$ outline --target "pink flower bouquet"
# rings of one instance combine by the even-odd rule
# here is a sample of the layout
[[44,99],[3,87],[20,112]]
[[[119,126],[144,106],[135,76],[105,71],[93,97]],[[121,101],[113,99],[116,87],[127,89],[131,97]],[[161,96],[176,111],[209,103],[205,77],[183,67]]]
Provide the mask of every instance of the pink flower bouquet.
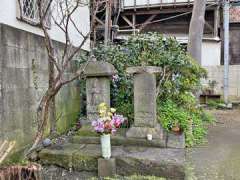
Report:
[[109,108],[105,103],[101,103],[98,107],[99,113],[99,119],[93,121],[92,124],[93,127],[96,132],[100,134],[112,134],[116,133],[117,129],[121,127],[125,120],[123,116],[121,115],[117,115],[116,113],[116,109],[112,108]]

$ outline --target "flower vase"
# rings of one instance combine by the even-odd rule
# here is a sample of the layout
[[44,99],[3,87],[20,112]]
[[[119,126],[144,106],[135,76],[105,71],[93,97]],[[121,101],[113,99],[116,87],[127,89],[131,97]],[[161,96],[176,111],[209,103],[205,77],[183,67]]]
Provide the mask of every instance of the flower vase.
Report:
[[110,138],[110,134],[102,134],[100,140],[101,138],[101,145],[102,153],[102,157],[105,159],[110,159],[111,157],[111,147]]

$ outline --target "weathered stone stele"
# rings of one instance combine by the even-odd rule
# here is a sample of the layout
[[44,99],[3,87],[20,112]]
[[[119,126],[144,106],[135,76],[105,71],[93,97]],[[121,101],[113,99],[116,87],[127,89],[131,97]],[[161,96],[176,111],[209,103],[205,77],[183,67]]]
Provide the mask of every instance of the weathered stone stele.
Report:
[[88,122],[90,122],[98,118],[98,113],[97,106],[101,103],[103,102],[110,106],[110,79],[113,75],[117,73],[117,72],[112,64],[106,62],[100,61],[90,61],[86,66],[85,70],[86,80],[86,86],[87,106],[87,116]]
[[134,76],[134,124],[127,133],[127,137],[142,138],[146,138],[147,134],[152,134],[153,138],[156,139],[163,139],[163,130],[159,124],[157,123],[156,116],[156,73],[160,73],[162,68],[150,66],[144,66],[142,67],[131,67],[127,69],[127,73],[135,75]]

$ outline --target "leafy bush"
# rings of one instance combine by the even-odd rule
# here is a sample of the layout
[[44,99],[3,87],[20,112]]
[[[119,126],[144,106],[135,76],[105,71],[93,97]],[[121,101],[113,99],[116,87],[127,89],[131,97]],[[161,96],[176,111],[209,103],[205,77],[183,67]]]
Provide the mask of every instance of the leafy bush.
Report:
[[158,107],[158,112],[160,112],[159,120],[161,123],[162,127],[168,131],[171,131],[173,127],[177,126],[179,125],[181,130],[185,131],[187,129],[188,125],[189,113],[182,108],[177,106],[177,104],[170,100],[167,100],[166,102],[159,106]]
[[[165,129],[169,130],[172,122],[170,121],[177,121],[183,129],[187,129],[189,125],[187,117],[195,118],[196,119],[194,127],[199,133],[198,127],[202,128],[201,121],[202,123],[201,117],[195,114],[200,114],[200,109],[197,108],[197,102],[193,94],[199,91],[200,87],[200,79],[206,77],[206,71],[195,61],[189,56],[181,45],[177,42],[175,38],[164,38],[160,34],[154,33],[150,33],[146,34],[139,34],[132,36],[126,41],[121,44],[113,44],[106,47],[99,45],[100,46],[93,51],[98,60],[104,60],[113,64],[118,71],[118,76],[113,78],[112,89],[112,106],[117,107],[119,112],[129,118],[131,123],[133,120],[133,85],[132,76],[126,74],[126,68],[132,66],[158,66],[162,68],[162,73],[157,76],[157,89],[158,119],[163,125]],[[195,143],[194,137],[190,137],[185,131],[187,138],[191,139],[191,144]],[[168,110],[164,113],[160,112],[164,110]],[[173,112],[167,108],[174,109]],[[193,136],[197,134],[194,132]]]

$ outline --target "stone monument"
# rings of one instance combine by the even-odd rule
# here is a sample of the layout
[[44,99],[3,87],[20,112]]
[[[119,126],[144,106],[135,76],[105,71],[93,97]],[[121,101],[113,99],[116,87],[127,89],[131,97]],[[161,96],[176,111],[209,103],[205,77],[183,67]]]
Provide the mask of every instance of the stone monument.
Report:
[[156,112],[156,74],[161,72],[161,68],[152,66],[140,66],[138,67],[133,67],[127,68],[127,73],[132,74],[133,74],[134,78],[134,122],[133,126],[129,129],[126,135],[127,137],[136,138],[146,138],[149,134],[154,139],[163,139],[163,130],[160,125],[157,121]]
[[110,81],[113,75],[117,73],[117,72],[112,64],[106,62],[100,61],[89,61],[85,68],[86,82],[86,87],[87,107],[87,116],[88,122],[90,122],[98,118],[98,112],[97,108],[100,103],[104,102],[108,105],[110,106]]

